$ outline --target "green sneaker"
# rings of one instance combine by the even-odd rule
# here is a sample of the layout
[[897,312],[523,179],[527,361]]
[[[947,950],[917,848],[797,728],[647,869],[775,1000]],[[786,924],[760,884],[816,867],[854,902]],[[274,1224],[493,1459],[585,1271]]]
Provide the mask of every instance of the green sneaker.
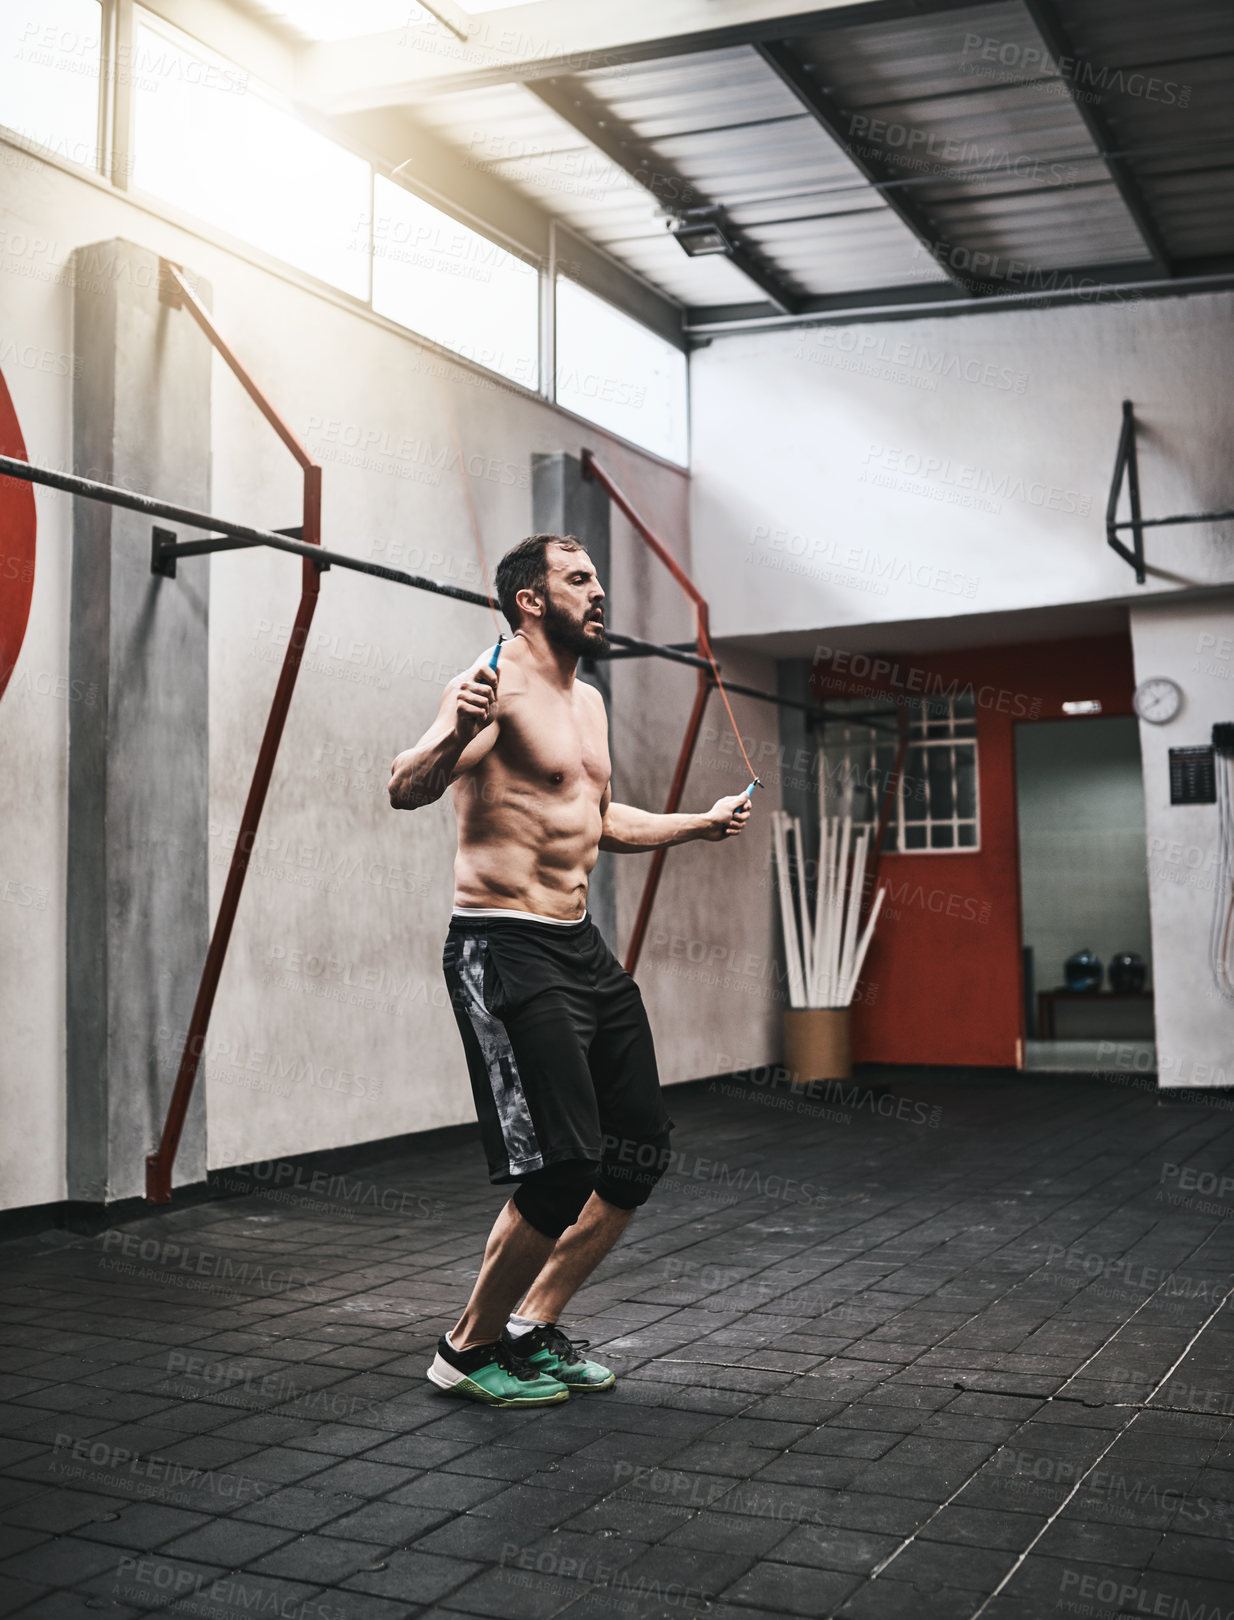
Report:
[[558,1403],[569,1399],[569,1391],[564,1382],[540,1368],[512,1356],[504,1342],[478,1346],[459,1352],[443,1336],[439,1341],[436,1357],[427,1372],[428,1379],[445,1392],[488,1405],[504,1407],[538,1406]]
[[580,1352],[589,1346],[588,1339],[572,1340],[554,1324],[542,1324],[517,1336],[503,1333],[503,1344],[517,1363],[533,1368],[559,1381],[574,1392],[588,1392],[610,1388],[615,1384],[615,1374],[607,1368],[584,1357]]

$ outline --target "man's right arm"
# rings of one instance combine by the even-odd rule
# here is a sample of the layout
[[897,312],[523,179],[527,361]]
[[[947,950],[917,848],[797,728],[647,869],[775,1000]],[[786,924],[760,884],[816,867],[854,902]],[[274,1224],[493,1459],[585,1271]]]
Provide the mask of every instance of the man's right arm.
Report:
[[491,750],[497,740],[498,726],[495,717],[498,674],[483,663],[450,682],[444,691],[436,720],[412,748],[401,753],[392,764],[388,792],[392,808],[413,810],[441,799],[451,781],[472,768]]

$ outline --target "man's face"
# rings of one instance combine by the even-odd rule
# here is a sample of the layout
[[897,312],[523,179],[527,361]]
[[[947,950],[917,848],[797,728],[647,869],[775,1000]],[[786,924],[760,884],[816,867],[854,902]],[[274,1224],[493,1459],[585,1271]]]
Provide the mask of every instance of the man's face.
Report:
[[547,574],[543,623],[546,636],[551,645],[579,656],[592,654],[604,646],[604,593],[590,559],[584,550],[567,550],[555,544],[546,547]]

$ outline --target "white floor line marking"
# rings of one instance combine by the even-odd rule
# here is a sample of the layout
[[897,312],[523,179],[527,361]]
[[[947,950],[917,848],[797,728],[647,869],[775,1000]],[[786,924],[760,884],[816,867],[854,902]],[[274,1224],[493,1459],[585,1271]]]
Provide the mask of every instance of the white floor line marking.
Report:
[[[977,1620],[1013,1577],[1036,1545],[1066,1508],[1086,1479],[1110,1451],[1129,1431],[1141,1414],[1138,1410],[1117,1433],[1076,1483],[1063,1501],[1024,1550],[996,1588],[981,1603],[968,1620]],[[1201,1335],[1211,1323],[1234,1291],[1233,1286],[1213,1310],[1180,1355],[1149,1396],[1149,1401],[1161,1389],[1186,1358]]]
[[[992,1454],[991,1458],[987,1458],[944,1502],[940,1504],[930,1516],[920,1525],[898,1546],[883,1560],[873,1568],[868,1579],[872,1580],[876,1578],[903,1552],[914,1543],[923,1530],[927,1528],[946,1508],[950,1506],[990,1463],[1007,1445],[1009,1441],[1004,1441],[1000,1447]],[[1171,1271],[1162,1281],[1154,1291],[1122,1322],[1118,1326],[1112,1334],[1068,1377],[1058,1389],[1048,1396],[1044,1396],[1036,1397],[1042,1407],[1055,1399],[1065,1391],[1069,1384],[1079,1377],[1090,1364],[1095,1360],[1114,1342],[1124,1329],[1134,1321],[1136,1316],[1149,1305],[1174,1277],[1175,1272]],[[1150,1393],[1148,1399],[1150,1402],[1152,1398],[1162,1386],[1166,1379],[1163,1379]],[[1017,1426],[1017,1429],[1023,1427],[1028,1423],[1032,1421],[1037,1414],[1035,1413],[1024,1419],[1022,1423]],[[1195,1340],[1193,1338],[1184,1351],[1180,1360],[1186,1356]],[[1139,1414],[1138,1410],[1121,1432],[1126,1432],[1126,1430]],[[1228,1293],[1213,1311],[1214,1316],[1229,1295]],[[1206,1238],[1200,1246],[1201,1250],[1210,1239]],[[1048,1522],[1042,1529],[1041,1534],[1050,1527]],[[1005,1579],[1009,1579],[1011,1574],[1015,1574],[1013,1568]],[[1096,1466],[1095,1462],[1087,1472],[1091,1472],[1092,1468]],[[1167,1373],[1164,1377],[1168,1378],[1171,1374]],[[976,1620],[975,1614],[970,1620]],[[1170,1372],[1172,1373],[1175,1369],[1171,1367]],[[1081,1481],[1077,1483],[1076,1489],[1078,1489],[1078,1484],[1083,1482]],[[1203,1326],[1208,1326],[1207,1321]],[[1176,1362],[1175,1367],[1180,1363]],[[1201,1327],[1200,1332],[1204,1331]],[[1103,1451],[1102,1456],[1106,1455]],[[1099,1462],[1101,1458],[1096,1459]],[[996,1594],[990,1594],[991,1597]],[[1036,1272],[1031,1275],[1035,1276]],[[1209,1322],[1212,1318],[1210,1315]],[[1044,1268],[1036,1268],[1040,1270]],[[1018,1564],[1014,1567],[1018,1568]],[[997,1590],[1001,1590],[1001,1586]],[[1013,1434],[1018,1431],[1013,1431]]]

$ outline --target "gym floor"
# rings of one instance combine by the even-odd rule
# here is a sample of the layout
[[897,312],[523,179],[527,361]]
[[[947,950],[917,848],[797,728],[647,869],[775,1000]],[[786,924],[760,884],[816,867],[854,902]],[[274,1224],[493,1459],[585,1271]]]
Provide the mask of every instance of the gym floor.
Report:
[[478,1146],[464,1130],[350,1172],[258,1166],[250,1191],[140,1217],[92,1236],[47,1231],[8,1243],[0,1325],[0,1613],[54,1617],[148,1613],[376,1620],[422,1615],[663,1617],[703,1611],[715,1620],[834,1615],[872,1620],[1037,1620],[1046,1615],[1221,1613],[1229,1599],[1234,1499],[1228,1293],[1234,1234],[1218,1192],[1234,1161],[1234,1118],[1222,1102],[1169,1107],[1150,1090],[1071,1079],[895,1073],[802,1103],[745,1081],[674,1090],[677,1160],[652,1204],[582,1295],[568,1325],[621,1375],[614,1391],[523,1414],[451,1403],[424,1380],[432,1345],[463,1303],[501,1192],[486,1185]]

